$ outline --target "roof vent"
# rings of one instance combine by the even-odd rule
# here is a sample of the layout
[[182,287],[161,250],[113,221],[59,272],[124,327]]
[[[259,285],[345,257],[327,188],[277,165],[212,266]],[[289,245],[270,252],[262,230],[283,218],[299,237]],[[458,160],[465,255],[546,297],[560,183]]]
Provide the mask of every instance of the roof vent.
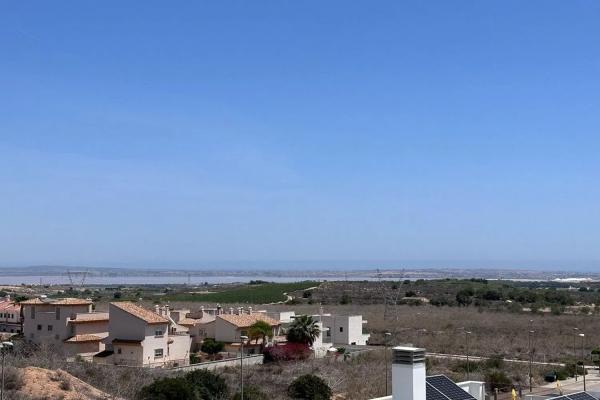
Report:
[[425,363],[425,349],[421,348],[405,347],[393,347],[393,358],[392,360],[393,364],[414,365],[414,364]]

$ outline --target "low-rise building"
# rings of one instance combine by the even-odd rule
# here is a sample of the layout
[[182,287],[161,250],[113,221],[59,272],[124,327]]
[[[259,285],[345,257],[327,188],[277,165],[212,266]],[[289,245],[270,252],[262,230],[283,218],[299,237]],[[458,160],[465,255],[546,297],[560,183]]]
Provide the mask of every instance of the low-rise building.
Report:
[[177,325],[166,315],[151,311],[130,302],[117,302],[109,304],[109,321],[108,336],[106,340],[106,350],[94,356],[94,361],[100,363],[122,365],[156,367],[189,365],[191,338],[187,331],[177,331]]
[[37,298],[21,302],[23,321],[23,333],[26,340],[36,344],[47,344],[63,350],[68,355],[89,354],[103,350],[102,340],[107,336],[108,318],[106,313],[92,313],[92,301],[87,299],[65,298],[59,299]]
[[370,335],[363,332],[363,326],[368,322],[362,319],[362,315],[346,315],[322,314],[312,316],[318,321],[322,322],[323,326],[323,330],[322,339],[323,343],[328,343],[334,346],[339,345],[366,345]]
[[4,299],[0,300],[0,332],[15,333],[22,333],[21,312],[21,306],[17,303],[11,300],[10,295],[7,295]]

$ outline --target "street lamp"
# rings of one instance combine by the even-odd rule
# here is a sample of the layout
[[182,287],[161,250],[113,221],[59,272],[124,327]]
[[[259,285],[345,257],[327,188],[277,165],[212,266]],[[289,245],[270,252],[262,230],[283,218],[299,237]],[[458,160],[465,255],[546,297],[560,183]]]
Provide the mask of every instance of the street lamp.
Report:
[[241,347],[240,368],[240,395],[241,400],[245,399],[244,398],[244,393],[243,388],[244,390],[243,375],[243,368],[244,348],[244,343],[247,339],[248,341],[248,336],[243,335],[241,336],[240,337],[241,343]]
[[532,391],[532,357],[533,359],[532,350],[532,337],[535,332],[534,330],[530,330],[529,332],[528,341],[529,363],[529,388],[530,394]]
[[[584,333],[580,333],[579,336],[581,337],[582,341],[582,348],[581,346],[582,354],[582,367],[583,379],[583,383],[584,391],[586,391],[586,379],[585,362],[584,349],[585,335]],[[577,370],[577,365],[576,368]]]
[[5,378],[4,375],[4,370],[5,356],[6,352],[13,348],[13,343],[11,342],[6,341],[0,343],[1,365],[1,375],[0,396],[0,400],[4,400],[4,382]]
[[576,327],[573,328],[574,333],[573,340],[573,353],[575,360],[575,380],[576,382],[578,378],[577,369],[577,362],[576,347],[576,343],[577,331],[580,329]]
[[470,331],[465,331],[466,349],[467,370],[467,380],[469,380],[470,376],[470,371],[469,352],[469,339],[468,339],[472,332]]
[[391,333],[389,332],[385,332],[385,363],[386,367],[385,376],[385,396],[388,396],[388,385],[389,369],[388,356],[388,352],[389,338],[391,337]]

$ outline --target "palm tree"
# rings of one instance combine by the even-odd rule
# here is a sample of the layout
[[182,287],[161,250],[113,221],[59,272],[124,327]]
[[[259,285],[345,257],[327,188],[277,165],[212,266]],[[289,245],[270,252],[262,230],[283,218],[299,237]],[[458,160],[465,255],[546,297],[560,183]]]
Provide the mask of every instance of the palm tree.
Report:
[[296,317],[290,326],[287,333],[287,338],[288,342],[299,343],[305,344],[311,346],[322,331],[312,316],[306,315],[302,315],[297,317]]
[[273,337],[273,330],[270,324],[262,320],[258,320],[249,327],[248,333],[250,340],[255,338],[256,343],[258,343],[258,339],[262,339],[261,349],[265,346],[267,337]]

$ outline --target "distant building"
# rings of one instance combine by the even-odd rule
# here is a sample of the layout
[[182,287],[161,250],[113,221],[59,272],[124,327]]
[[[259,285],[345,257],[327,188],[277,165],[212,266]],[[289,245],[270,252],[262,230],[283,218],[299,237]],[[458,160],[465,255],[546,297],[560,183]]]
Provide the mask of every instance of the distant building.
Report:
[[109,323],[108,336],[106,340],[106,350],[95,355],[94,362],[109,364],[154,367],[189,365],[191,338],[186,329],[178,330],[179,325],[170,318],[168,307],[164,309],[164,313],[150,311],[131,302],[116,302],[109,305]]
[[7,295],[5,298],[0,300],[0,332],[15,333],[22,333],[21,312],[21,306],[17,303],[11,300],[10,295]]
[[74,355],[79,354],[90,355],[103,349],[102,340],[107,336],[108,317],[107,313],[92,313],[92,301],[85,299],[67,298],[59,299],[37,298],[21,302],[23,318],[23,333],[26,340],[36,344],[48,344],[63,350],[68,355]]
[[323,326],[322,341],[325,344],[331,344],[332,346],[341,345],[366,345],[371,334],[363,333],[363,326],[368,322],[362,319],[362,315],[346,315],[324,314],[323,313],[312,317],[321,322]]

